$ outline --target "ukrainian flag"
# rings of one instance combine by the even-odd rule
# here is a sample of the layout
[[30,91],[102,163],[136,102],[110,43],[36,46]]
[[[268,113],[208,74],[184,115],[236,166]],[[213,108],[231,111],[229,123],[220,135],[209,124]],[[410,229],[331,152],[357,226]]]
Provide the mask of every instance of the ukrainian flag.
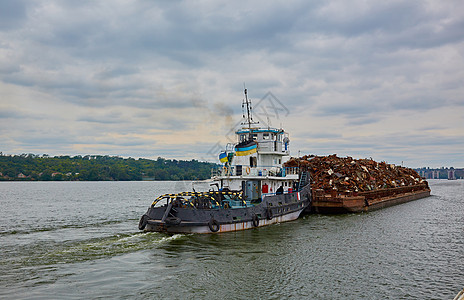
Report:
[[252,154],[257,152],[257,146],[256,142],[252,142],[244,145],[237,145],[235,148],[236,152],[234,153],[238,156],[244,156]]
[[227,154],[226,152],[222,152],[221,154],[220,152],[219,159],[221,163],[226,163],[228,160]]

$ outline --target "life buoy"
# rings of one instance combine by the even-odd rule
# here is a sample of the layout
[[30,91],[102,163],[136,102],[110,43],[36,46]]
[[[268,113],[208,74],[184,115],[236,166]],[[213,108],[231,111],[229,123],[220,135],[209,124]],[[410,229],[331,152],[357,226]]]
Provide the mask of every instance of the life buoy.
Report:
[[144,230],[147,224],[148,216],[144,214],[140,219],[138,227],[139,227],[139,230]]
[[249,175],[250,174],[250,170],[251,170],[249,166],[247,166],[246,168],[245,166],[245,171],[246,175]]
[[210,232],[215,232],[219,231],[220,227],[220,225],[218,221],[213,218],[212,217],[208,223],[209,229],[212,231]]
[[272,211],[270,207],[268,207],[266,211],[266,215],[268,220],[272,220],[273,216],[273,215]]
[[227,202],[225,202],[224,205],[224,209],[229,209],[230,207],[229,203]]
[[181,219],[177,217],[171,216],[173,217],[168,217],[165,219],[165,223],[171,225],[179,225],[181,223]]
[[256,214],[253,214],[252,219],[252,223],[254,227],[258,227],[259,225],[259,219]]

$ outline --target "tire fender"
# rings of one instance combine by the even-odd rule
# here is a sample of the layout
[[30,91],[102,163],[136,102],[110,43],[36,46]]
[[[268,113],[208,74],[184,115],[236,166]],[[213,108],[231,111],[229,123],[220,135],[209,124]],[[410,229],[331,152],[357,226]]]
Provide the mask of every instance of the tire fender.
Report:
[[215,232],[219,231],[220,227],[220,225],[218,221],[213,218],[212,217],[208,223],[208,226],[211,231],[211,232]]
[[266,216],[268,220],[272,220],[273,216],[273,215],[272,211],[270,207],[268,207],[266,211]]
[[138,227],[139,227],[139,230],[144,230],[147,224],[148,217],[145,213],[140,219]]
[[255,214],[253,214],[252,219],[252,224],[254,227],[258,227],[259,225],[259,219],[257,215]]

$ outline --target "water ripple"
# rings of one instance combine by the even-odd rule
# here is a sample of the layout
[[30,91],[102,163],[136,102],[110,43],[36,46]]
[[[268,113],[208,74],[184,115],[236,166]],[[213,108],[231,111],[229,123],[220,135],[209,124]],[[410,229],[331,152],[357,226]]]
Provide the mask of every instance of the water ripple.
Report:
[[[293,222],[279,224],[247,231],[209,235],[169,235],[157,233],[141,233],[137,231],[138,216],[133,212],[144,213],[146,204],[130,198],[139,190],[150,186],[139,183],[132,185],[124,183],[112,194],[104,183],[90,185],[93,197],[84,190],[80,192],[79,207],[56,215],[63,202],[49,204],[48,195],[53,194],[54,185],[45,185],[43,201],[55,212],[48,215],[37,206],[40,216],[30,216],[33,225],[18,225],[14,230],[2,224],[0,238],[0,297],[31,299],[60,298],[81,299],[83,290],[89,298],[180,298],[208,299],[212,298],[305,299],[451,299],[462,287],[464,275],[458,272],[459,263],[464,260],[463,245],[464,221],[462,217],[464,182],[431,181],[432,197],[369,213],[335,216],[310,215]],[[5,204],[8,212],[0,212],[3,221],[14,220],[14,202]],[[95,205],[95,198],[112,197],[112,206]],[[67,185],[61,185],[56,193],[62,197],[68,194],[61,190]],[[9,192],[17,198],[21,198],[21,191]],[[85,184],[71,185],[71,190],[78,186],[88,188]],[[118,184],[110,183],[114,189]]]

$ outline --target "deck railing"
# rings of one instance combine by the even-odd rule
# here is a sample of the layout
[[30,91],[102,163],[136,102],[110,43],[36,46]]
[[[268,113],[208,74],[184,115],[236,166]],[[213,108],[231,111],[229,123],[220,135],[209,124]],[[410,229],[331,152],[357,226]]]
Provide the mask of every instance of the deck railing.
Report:
[[265,176],[284,177],[288,175],[298,175],[299,167],[285,167],[267,166],[251,167],[248,165],[242,165],[240,166],[228,166],[230,167],[223,166],[219,166],[211,170],[212,177],[219,176]]

